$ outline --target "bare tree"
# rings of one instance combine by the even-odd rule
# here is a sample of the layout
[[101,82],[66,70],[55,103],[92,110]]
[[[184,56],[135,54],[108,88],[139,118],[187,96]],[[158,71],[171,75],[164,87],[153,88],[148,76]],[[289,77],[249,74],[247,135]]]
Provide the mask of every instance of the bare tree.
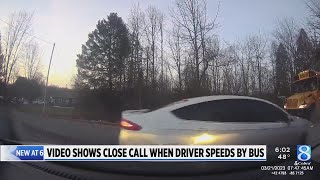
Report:
[[312,57],[311,55],[312,67],[315,69],[319,70],[320,68],[320,64],[319,60],[320,56],[320,2],[315,0],[308,0],[306,3],[310,13],[308,20],[309,32],[310,30],[309,36],[312,43],[312,47],[311,51]]
[[239,42],[231,47],[231,48],[233,51],[236,62],[239,66],[241,76],[240,76],[243,87],[242,92],[245,95],[249,95],[249,85],[250,87],[249,78],[249,74],[251,69],[250,64],[250,60],[252,59],[253,53],[251,46],[251,44],[246,41],[241,41],[243,42]]
[[173,59],[174,63],[173,69],[176,70],[178,77],[178,90],[181,91],[182,91],[182,64],[183,66],[182,59],[182,50],[181,37],[180,30],[181,32],[181,28],[178,24],[178,26],[173,26],[173,27],[172,31],[168,40],[168,44],[171,52],[171,58]]
[[210,34],[213,29],[218,27],[218,23],[216,21],[219,14],[220,6],[220,2],[219,2],[215,18],[214,17],[213,21],[208,20],[207,11],[207,5],[206,1],[203,1],[203,10],[205,10],[203,13],[202,21],[198,22],[200,23],[200,31],[201,47],[202,59],[201,63],[203,64],[202,68],[202,72],[200,74],[200,81],[201,83],[203,79],[207,72],[210,62],[211,62],[215,61],[218,56],[220,49],[220,43],[218,38],[214,35]]
[[292,18],[288,19],[286,19],[277,22],[277,27],[273,34],[274,36],[277,40],[280,45],[281,42],[289,54],[289,59],[288,66],[290,67],[286,68],[289,70],[290,78],[292,79],[296,73],[295,70],[296,69],[294,65],[296,65],[294,63],[297,51],[296,40],[298,36],[298,30],[297,26]]
[[0,35],[0,83],[1,83],[5,80],[3,79],[4,77],[4,63],[5,65],[4,61],[4,57],[2,49],[1,38],[1,32]]
[[201,84],[200,66],[204,63],[204,67],[203,69],[205,72],[207,68],[206,64],[207,64],[205,57],[206,49],[206,43],[207,37],[211,34],[213,29],[217,26],[216,22],[216,18],[212,20],[209,19],[207,15],[207,8],[206,1],[202,0],[187,0],[183,1],[181,0],[177,0],[175,4],[177,9],[171,9],[171,16],[177,24],[181,25],[181,32],[182,38],[185,42],[189,44],[192,51],[192,62],[195,67],[195,78],[194,80],[195,84],[194,88],[199,88]]
[[[164,46],[163,48],[164,42],[163,43],[164,39],[164,35],[163,33],[164,25],[164,16],[161,12],[159,15],[159,23],[160,39],[160,43],[161,59],[161,67],[160,82],[160,86],[163,86],[164,84],[164,75],[165,77],[164,72]],[[163,88],[161,88],[160,90],[162,93]]]
[[[269,57],[271,68],[271,79],[272,83],[271,83],[273,88],[277,87],[276,86],[276,64],[277,52],[278,46],[276,42],[274,41],[272,41],[270,46],[269,53]],[[275,89],[273,89],[273,92],[275,92]]]
[[[131,35],[131,43],[133,47],[132,48],[131,62],[129,71],[142,71],[142,55],[143,49],[142,42],[143,30],[145,23],[144,14],[141,10],[139,4],[135,4],[131,9],[131,13],[129,17],[129,22],[128,24]],[[132,76],[138,76],[138,72],[131,74],[134,72],[131,72],[129,78]]]
[[[131,9],[131,13],[130,13],[128,26],[130,31],[131,37],[131,55],[128,70],[128,87],[129,89],[135,87],[135,91],[137,92],[138,98],[138,102],[140,109],[142,106],[142,100],[143,78],[143,49],[142,40],[143,32],[145,24],[145,16],[140,7],[139,3],[133,5]],[[146,68],[146,71],[148,71],[148,68]],[[145,60],[148,61],[147,57]]]
[[232,49],[234,50],[234,57],[236,60],[237,65],[238,63],[239,72],[243,88],[242,91],[245,95],[257,95],[261,96],[263,92],[263,83],[265,82],[264,77],[265,77],[264,70],[264,66],[267,62],[266,58],[266,54],[267,40],[260,34],[256,35],[250,35],[236,44]]
[[150,60],[151,66],[151,80],[153,87],[154,87],[156,80],[156,67],[157,61],[156,57],[157,53],[157,41],[158,41],[157,37],[159,36],[160,30],[159,25],[160,27],[160,21],[162,17],[162,15],[160,11],[155,7],[151,6],[150,5],[147,9],[147,13],[145,30],[148,46],[150,46],[150,50],[151,62]]
[[262,68],[266,55],[266,50],[267,40],[260,34],[261,35],[256,35],[251,37],[250,40],[251,45],[252,43],[254,56],[253,58],[254,60],[254,68],[252,69],[255,69],[257,80],[258,78],[258,88],[259,96],[263,95],[262,94],[263,78],[264,74],[263,73],[263,66]]
[[4,39],[4,80],[5,84],[8,84],[10,80],[12,72],[16,63],[21,56],[21,48],[25,42],[28,36],[27,36],[29,32],[31,29],[33,14],[29,14],[26,12],[22,11],[20,12],[11,14],[9,18],[8,25],[5,32]]
[[[203,38],[202,47],[203,45],[202,52],[202,62],[201,60],[202,65],[202,69],[200,75],[200,81],[202,81],[207,74],[208,67],[213,64],[214,64],[214,61],[217,61],[220,53],[220,43],[218,38],[214,37],[208,37],[204,39]],[[223,63],[225,63],[229,60],[227,60]]]
[[28,79],[35,79],[39,77],[41,73],[39,70],[40,70],[41,63],[41,59],[39,50],[39,46],[36,42],[32,41],[28,43],[27,43],[24,48],[24,57],[23,55],[24,61],[24,76]]
[[309,21],[308,23],[311,28],[318,34],[319,37],[320,33],[320,2],[316,0],[309,0],[306,4],[309,9],[310,13]]
[[12,84],[16,81],[19,76],[22,76],[20,74],[20,70],[21,68],[18,64],[18,63],[12,68],[11,77],[8,83],[11,84]]
[[238,55],[239,57],[238,50],[236,46],[237,45],[229,45],[227,48],[220,50],[223,51],[219,53],[218,58],[222,60],[219,64],[216,64],[217,68],[222,69],[222,73],[223,73],[222,77],[225,77],[227,81],[228,82],[223,85],[228,87],[228,92],[232,94],[241,94],[241,89],[243,84],[242,82],[241,69],[238,63],[239,63],[239,60]]

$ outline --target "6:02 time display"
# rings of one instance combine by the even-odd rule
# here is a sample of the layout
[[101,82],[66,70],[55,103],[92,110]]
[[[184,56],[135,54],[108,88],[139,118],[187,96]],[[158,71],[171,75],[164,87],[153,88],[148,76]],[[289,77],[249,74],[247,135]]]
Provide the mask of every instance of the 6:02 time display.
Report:
[[276,153],[290,153],[291,152],[290,147],[276,147],[275,150]]

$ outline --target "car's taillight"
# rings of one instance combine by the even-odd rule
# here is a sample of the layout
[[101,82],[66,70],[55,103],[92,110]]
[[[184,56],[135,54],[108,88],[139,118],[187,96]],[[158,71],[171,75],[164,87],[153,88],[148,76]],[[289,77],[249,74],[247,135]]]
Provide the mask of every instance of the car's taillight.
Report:
[[120,123],[121,128],[123,128],[129,130],[139,131],[142,127],[137,124],[130,121],[126,119],[122,119]]

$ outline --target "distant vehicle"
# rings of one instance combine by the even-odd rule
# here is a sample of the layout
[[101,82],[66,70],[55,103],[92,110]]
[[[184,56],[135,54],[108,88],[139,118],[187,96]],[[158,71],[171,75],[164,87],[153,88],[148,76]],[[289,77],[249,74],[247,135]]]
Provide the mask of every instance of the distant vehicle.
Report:
[[264,100],[256,98],[239,96],[208,96],[188,99],[171,104],[156,110],[143,113],[122,113],[123,118],[120,123],[121,128],[119,140],[120,144],[161,144],[165,145],[170,144],[192,145],[205,144],[246,144],[291,145],[302,144],[307,133],[307,128],[311,126],[310,122],[304,119],[290,115],[284,110],[276,105]]
[[294,81],[291,86],[292,96],[288,97],[283,107],[291,114],[308,119],[315,123],[316,122],[320,122],[320,100],[319,102],[320,94],[320,88],[319,90],[320,82],[320,73],[312,70],[308,70],[300,72],[296,77]]
[[27,104],[26,100],[23,98],[14,97],[11,99],[11,103],[14,104]]
[[13,104],[17,104],[17,99],[18,98],[14,97],[12,98],[11,98],[10,102]]
[[42,100],[35,100],[31,103],[34,104],[40,104],[38,105],[44,104],[44,101]]

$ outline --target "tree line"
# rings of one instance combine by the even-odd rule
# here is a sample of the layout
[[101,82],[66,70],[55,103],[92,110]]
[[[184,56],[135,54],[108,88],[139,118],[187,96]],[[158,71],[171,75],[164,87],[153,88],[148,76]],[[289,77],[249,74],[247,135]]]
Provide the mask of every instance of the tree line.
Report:
[[[309,12],[309,17],[302,29],[293,19],[289,18],[277,21],[276,29],[270,34],[258,33],[250,34],[235,42],[225,42],[219,35],[217,30],[221,25],[218,21],[220,6],[218,3],[214,17],[208,16],[207,2],[203,0],[175,0],[166,15],[158,7],[150,6],[145,9],[140,8],[139,4],[135,4],[131,9],[129,17],[125,21],[115,13],[111,13],[107,18],[99,21],[96,27],[88,36],[88,41],[82,45],[82,52],[78,55],[77,62],[78,72],[74,82],[74,88],[78,95],[79,103],[89,104],[102,99],[108,102],[121,101],[126,108],[150,108],[166,104],[173,101],[196,96],[223,94],[229,94],[255,96],[267,99],[276,102],[279,96],[288,96],[290,92],[290,84],[294,76],[299,72],[306,69],[320,70],[320,46],[319,42],[320,28],[320,4],[315,0],[310,0],[306,2]],[[12,90],[12,87],[21,87],[28,82],[25,87],[40,87],[43,82],[43,77],[41,73],[40,50],[38,43],[31,36],[33,15],[22,11],[10,15],[5,29],[1,30],[0,41],[0,95],[11,95],[21,91]]]
[[[4,27],[0,32],[0,96],[4,96],[9,102],[15,97],[19,98],[23,98],[31,103],[34,99],[41,99],[44,93],[45,86],[44,79],[42,72],[42,49],[35,36],[32,35],[33,27],[33,14],[25,11],[13,12],[8,16],[7,21],[0,21],[4,23]],[[65,88],[61,88],[57,86],[48,86],[47,89],[48,100],[50,96],[59,96],[64,97],[70,94],[70,89]]]
[[23,97],[30,101],[42,95],[43,77],[41,70],[41,49],[34,37],[30,35],[32,31],[33,14],[22,11],[19,12],[15,12],[9,15],[7,21],[1,21],[5,25],[0,34],[0,95],[6,97]]
[[[266,38],[266,34],[261,33],[251,34],[236,42],[223,43],[216,30],[220,27],[218,20],[220,6],[218,3],[215,17],[208,16],[207,2],[203,0],[176,0],[167,14],[162,13],[157,7],[151,6],[143,10],[137,4],[132,7],[127,23],[116,13],[112,13],[105,19],[100,20],[95,29],[88,36],[88,41],[82,45],[82,52],[78,54],[77,63],[78,71],[74,86],[80,100],[83,99],[84,104],[93,100],[92,96],[117,97],[119,102],[123,103],[126,109],[135,108],[151,108],[184,98],[207,95],[228,94],[252,96],[260,97],[278,103],[278,96],[288,96],[290,92],[290,84],[297,72],[307,69],[320,70],[320,15],[320,3],[315,0],[310,0],[306,4],[310,11],[310,16],[304,28],[300,28],[293,19],[288,18],[277,22],[277,27],[271,35],[271,40]],[[117,100],[113,99],[110,106]]]

